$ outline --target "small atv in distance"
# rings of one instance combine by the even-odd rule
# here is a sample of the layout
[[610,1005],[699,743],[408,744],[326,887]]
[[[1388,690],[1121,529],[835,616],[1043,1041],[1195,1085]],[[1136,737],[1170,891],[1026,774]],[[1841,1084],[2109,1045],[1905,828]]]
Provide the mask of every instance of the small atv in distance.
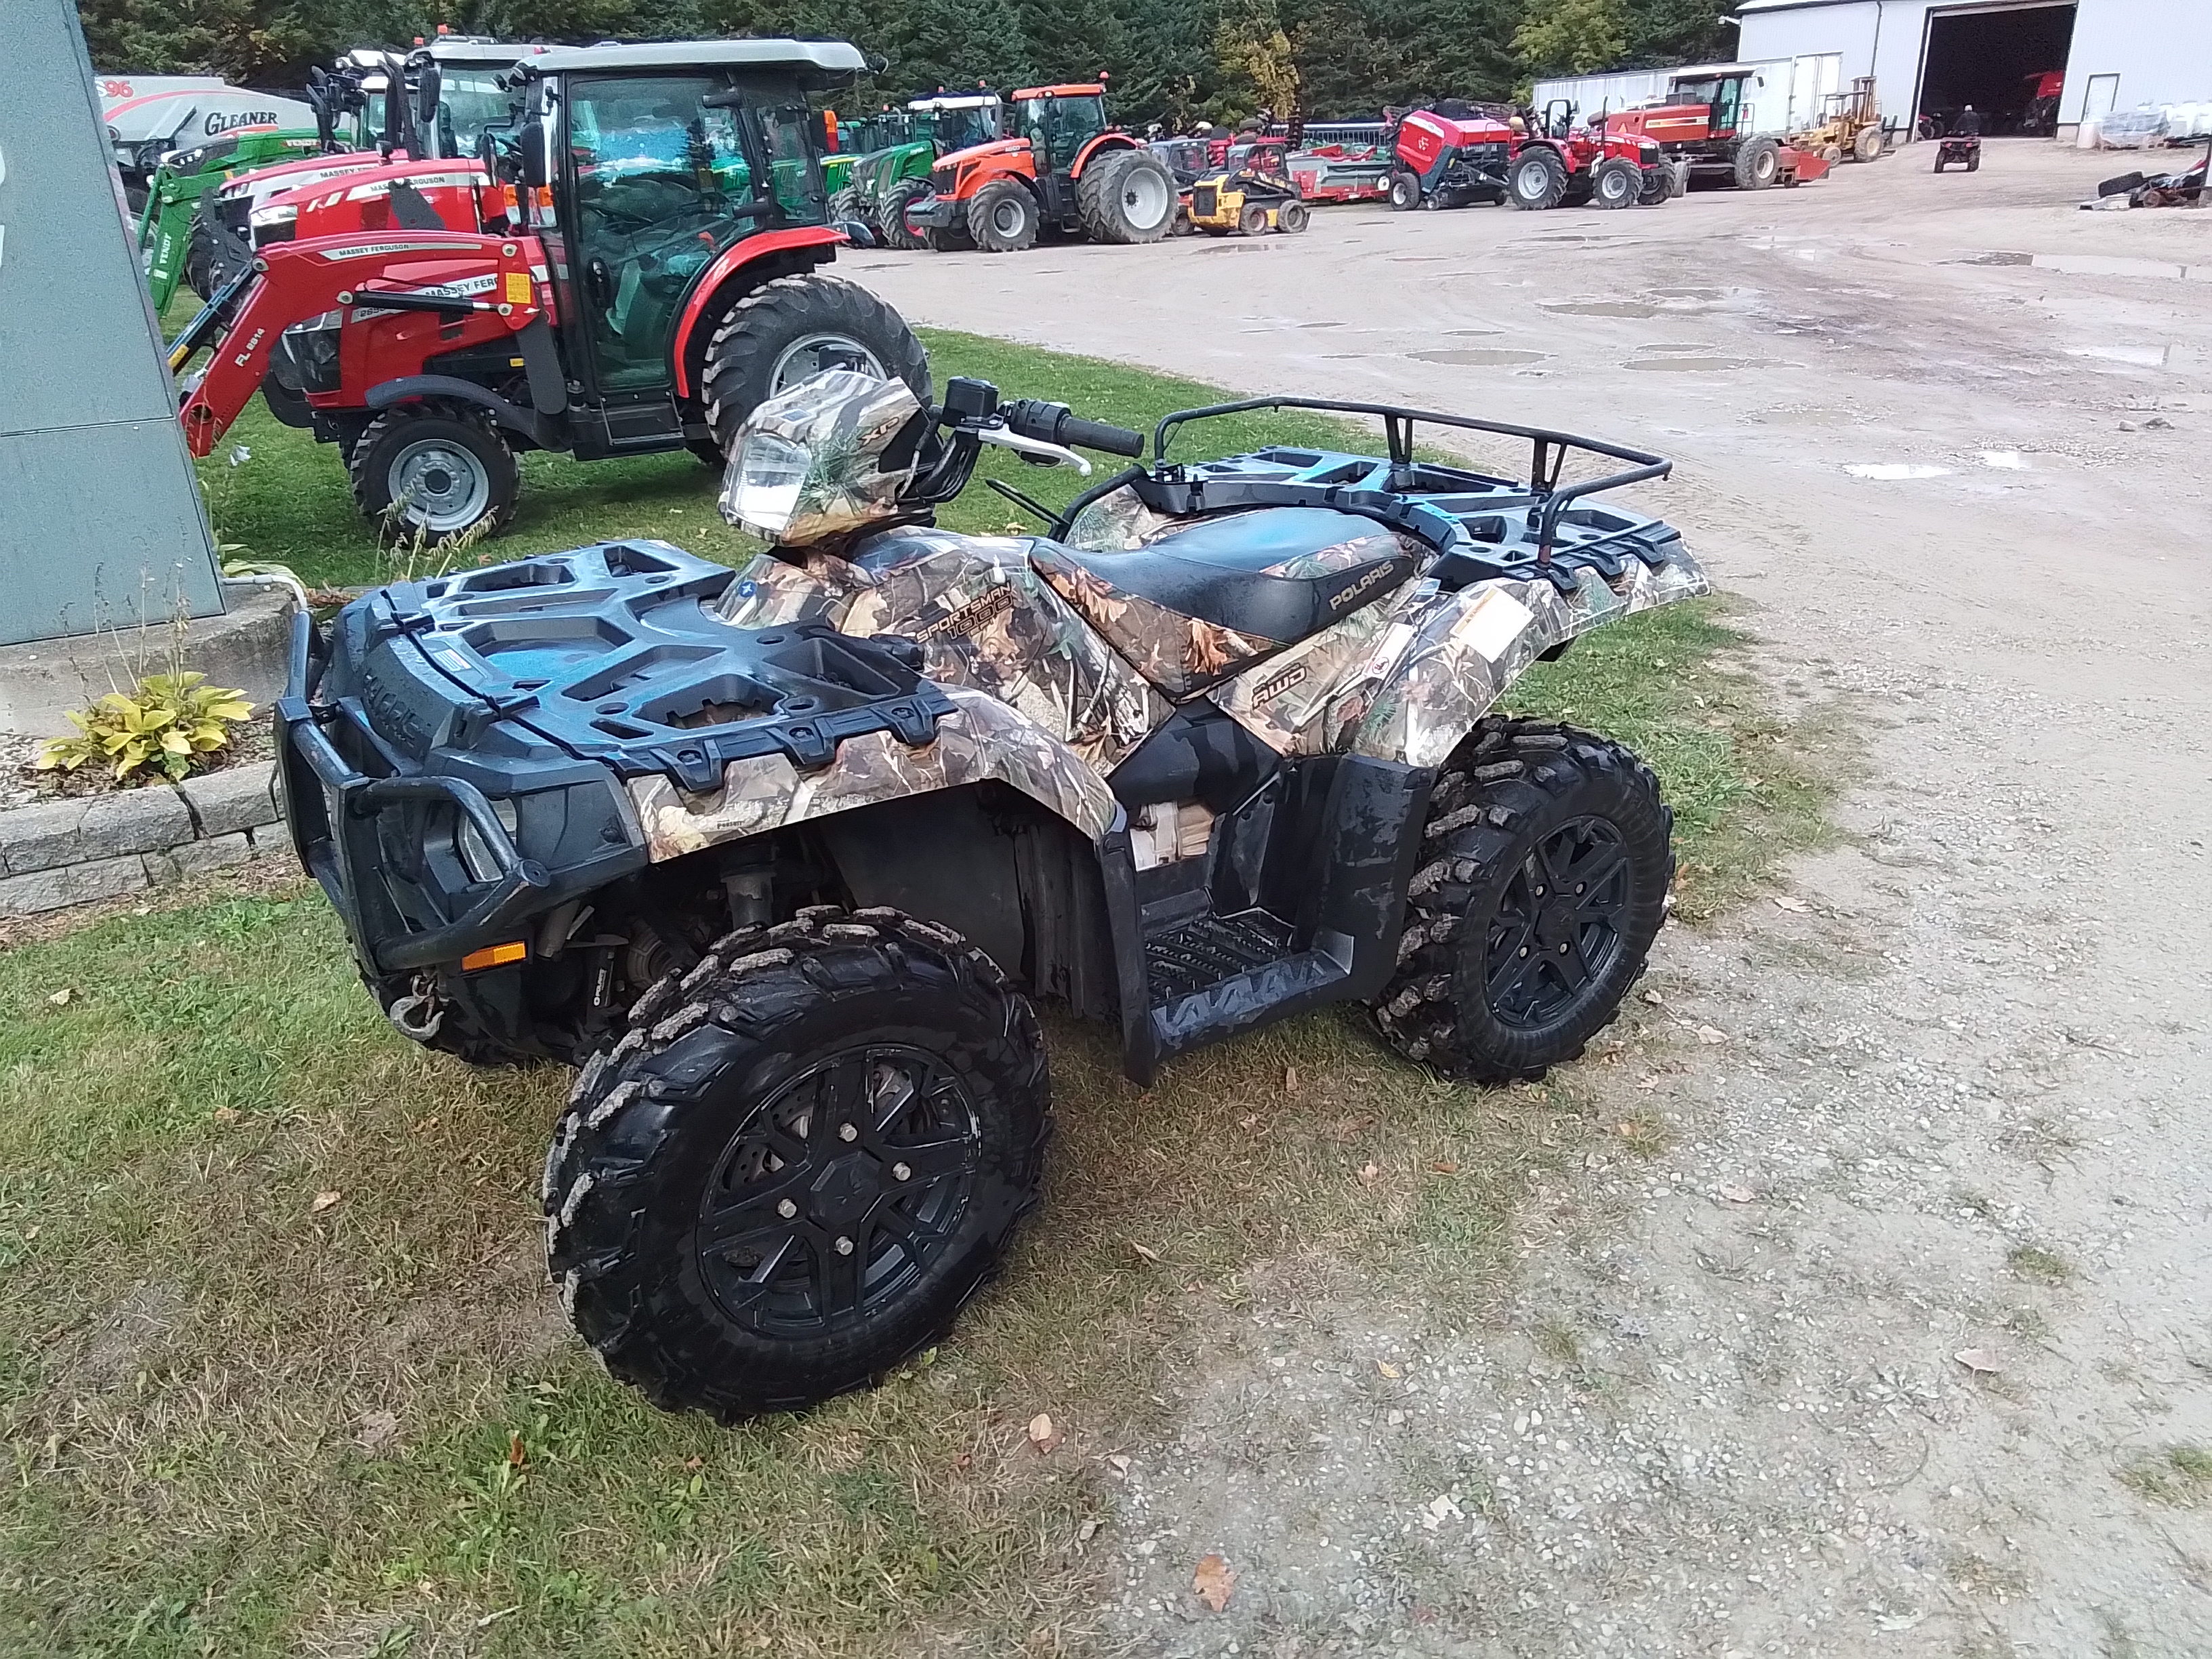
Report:
[[[945,1334],[1038,1200],[1050,1086],[1036,1000],[1117,1028],[1128,1075],[1292,1013],[1357,1000],[1401,1054],[1478,1083],[1528,1079],[1573,1058],[1616,1014],[1662,922],[1672,873],[1671,815],[1647,766],[1599,734],[1492,712],[1516,676],[1592,628],[1706,588],[1674,529],[1596,495],[1668,472],[1663,458],[1565,434],[1380,405],[1268,398],[1178,412],[1159,424],[1152,461],[1096,482],[1040,535],[974,537],[933,528],[932,511],[965,485],[983,443],[1082,466],[1067,445],[1137,455],[1142,436],[958,379],[931,410],[900,382],[834,370],[759,405],[737,438],[723,511],[775,544],[735,571],[655,542],[603,544],[372,592],[319,630],[301,617],[276,728],[289,832],[347,927],[366,983],[404,1034],[478,1065],[544,1055],[580,1066],[544,1173],[548,1264],[580,1333],[657,1404],[736,1418],[857,1389]],[[1207,419],[1280,406],[1380,418],[1387,456],[1276,447],[1206,463],[1167,459],[1172,435]],[[1530,441],[1526,483],[1415,459],[1422,423]],[[1568,483],[1568,457],[1624,465]]]
[[511,520],[520,488],[517,450],[567,451],[583,461],[687,448],[718,466],[744,416],[763,398],[833,366],[899,377],[927,392],[927,354],[896,312],[865,290],[817,272],[848,239],[828,219],[819,172],[823,125],[808,94],[850,82],[865,60],[846,42],[748,40],[548,48],[517,63],[511,76],[522,105],[501,179],[532,203],[527,227],[458,231],[399,222],[396,230],[264,242],[250,266],[172,344],[173,369],[211,349],[205,373],[190,383],[180,416],[189,448],[207,455],[266,377],[277,383],[271,409],[340,449],[362,514],[441,541]]
[[1954,164],[1962,164],[1968,173],[1978,171],[1981,156],[1981,139],[1979,135],[1954,136],[1937,139],[1937,150],[1932,170],[1940,173]]

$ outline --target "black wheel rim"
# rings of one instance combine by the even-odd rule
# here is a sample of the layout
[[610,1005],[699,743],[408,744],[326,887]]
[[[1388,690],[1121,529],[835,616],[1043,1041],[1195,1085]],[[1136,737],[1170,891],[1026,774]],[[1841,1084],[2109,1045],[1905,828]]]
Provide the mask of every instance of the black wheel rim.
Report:
[[723,1152],[702,1195],[696,1242],[702,1276],[727,1316],[752,1331],[769,1336],[817,1336],[880,1314],[908,1292],[941,1256],[970,1207],[981,1159],[978,1121],[963,1082],[940,1058],[918,1048],[866,1044],[833,1053],[786,1084],[755,1113]]
[[1633,896],[1628,851],[1615,825],[1601,817],[1580,817],[1548,831],[1508,878],[1487,932],[1485,965],[1486,990],[1492,1012],[1503,1024],[1524,1029],[1550,1025],[1605,977],[1622,948],[1621,927]]

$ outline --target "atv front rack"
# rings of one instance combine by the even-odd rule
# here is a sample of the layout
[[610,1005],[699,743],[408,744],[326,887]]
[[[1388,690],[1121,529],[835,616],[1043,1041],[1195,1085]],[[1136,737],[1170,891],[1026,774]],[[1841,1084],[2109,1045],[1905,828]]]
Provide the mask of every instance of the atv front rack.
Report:
[[[1549,578],[1564,587],[1571,586],[1571,574],[1552,568],[1565,523],[1574,550],[1607,563],[1597,544],[1619,541],[1650,561],[1657,551],[1633,545],[1655,522],[1637,515],[1579,513],[1574,504],[1585,497],[1671,474],[1672,460],[1657,454],[1561,431],[1380,404],[1286,397],[1267,397],[1180,410],[1162,418],[1155,429],[1153,465],[1147,473],[1122,476],[1155,510],[1178,515],[1263,506],[1328,507],[1366,516],[1407,532],[1447,555],[1458,554],[1482,567],[1483,575]],[[1182,464],[1166,459],[1176,428],[1198,421],[1279,409],[1369,416],[1382,421],[1388,446],[1388,464],[1284,445],[1224,462]],[[1416,460],[1414,431],[1420,423],[1527,440],[1533,448],[1527,483]],[[1568,459],[1577,452],[1629,463],[1627,469],[1573,483],[1561,482]]]

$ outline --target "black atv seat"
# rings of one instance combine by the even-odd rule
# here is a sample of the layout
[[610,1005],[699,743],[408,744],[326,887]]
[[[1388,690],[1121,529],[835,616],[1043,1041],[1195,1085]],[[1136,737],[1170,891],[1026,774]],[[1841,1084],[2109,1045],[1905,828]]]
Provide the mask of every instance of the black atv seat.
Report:
[[[1297,642],[1389,592],[1413,574],[1414,560],[1398,540],[1375,521],[1328,507],[1267,507],[1200,520],[1133,550],[1099,551],[1048,544],[1050,559],[1075,566],[1115,593],[1140,599],[1178,616],[1207,622],[1278,646]],[[1314,574],[1286,574],[1284,566],[1347,545],[1373,549],[1374,554]]]

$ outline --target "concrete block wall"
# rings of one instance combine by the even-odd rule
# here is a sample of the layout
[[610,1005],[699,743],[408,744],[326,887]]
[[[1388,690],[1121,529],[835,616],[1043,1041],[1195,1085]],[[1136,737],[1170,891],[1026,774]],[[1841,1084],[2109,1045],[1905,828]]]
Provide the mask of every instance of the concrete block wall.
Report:
[[270,851],[291,853],[275,797],[272,761],[228,768],[176,786],[153,784],[120,793],[59,799],[0,811],[0,916],[20,917],[171,884]]

